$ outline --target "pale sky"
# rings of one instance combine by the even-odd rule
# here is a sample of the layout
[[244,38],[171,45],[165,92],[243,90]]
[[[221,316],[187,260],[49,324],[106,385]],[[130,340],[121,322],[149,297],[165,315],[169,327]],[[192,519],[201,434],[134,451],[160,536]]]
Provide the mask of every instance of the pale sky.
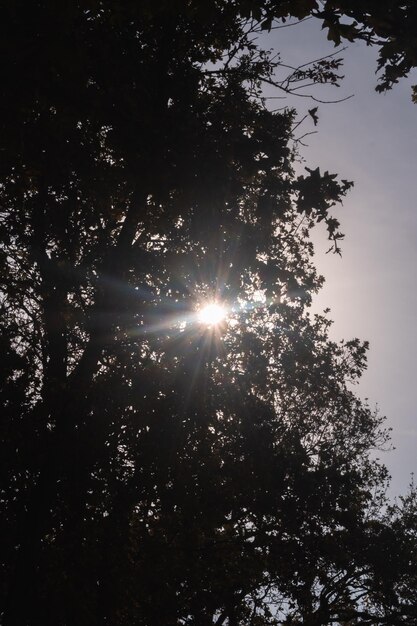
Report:
[[[392,476],[392,493],[397,494],[407,489],[411,472],[417,472],[417,299],[416,280],[417,258],[417,105],[412,103],[410,84],[417,83],[417,73],[398,84],[387,96],[375,93],[376,51],[360,43],[351,45],[342,55],[345,60],[343,71],[345,78],[340,89],[316,87],[317,97],[332,99],[354,94],[354,98],[339,104],[319,105],[318,134],[307,138],[308,147],[301,150],[308,166],[318,166],[356,183],[341,209],[336,210],[346,237],[342,245],[342,257],[324,254],[329,246],[324,237],[317,240],[317,266],[326,279],[326,284],[315,302],[315,309],[331,308],[330,316],[334,321],[332,336],[336,339],[357,337],[370,340],[369,367],[358,388],[359,395],[369,398],[371,406],[378,404],[381,414],[387,415],[387,425],[393,428],[392,441],[397,450],[381,455]],[[282,51],[283,60],[292,64],[302,63],[335,51],[318,24],[312,21],[292,28],[281,29],[270,34],[268,46]],[[316,104],[300,98],[290,102],[302,113]]]

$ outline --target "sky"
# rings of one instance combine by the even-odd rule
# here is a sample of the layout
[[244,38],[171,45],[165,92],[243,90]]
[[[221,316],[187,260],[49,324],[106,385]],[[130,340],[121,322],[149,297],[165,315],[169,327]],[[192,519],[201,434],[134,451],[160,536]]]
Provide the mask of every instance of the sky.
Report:
[[[326,284],[313,303],[315,312],[330,307],[333,321],[332,338],[337,339],[358,337],[370,342],[368,369],[357,388],[358,393],[387,417],[387,426],[392,428],[392,451],[376,455],[387,465],[392,477],[391,492],[394,496],[407,490],[412,472],[417,472],[417,292],[416,285],[417,263],[417,105],[411,102],[411,83],[417,83],[416,73],[400,83],[387,95],[375,93],[377,51],[361,43],[354,43],[341,54],[345,60],[342,72],[345,76],[340,89],[319,86],[314,93],[321,99],[336,99],[354,94],[353,98],[341,103],[319,105],[318,133],[307,138],[308,147],[302,148],[305,165],[328,170],[356,183],[342,207],[335,212],[346,236],[342,244],[342,257],[325,253],[329,246],[324,234],[315,236],[317,268],[326,277]],[[333,43],[328,42],[318,23],[311,21],[294,27],[276,30],[268,36],[268,46],[282,52],[282,60],[294,66],[335,51]],[[289,101],[302,114],[317,104],[302,98]],[[311,122],[306,131],[313,130]]]

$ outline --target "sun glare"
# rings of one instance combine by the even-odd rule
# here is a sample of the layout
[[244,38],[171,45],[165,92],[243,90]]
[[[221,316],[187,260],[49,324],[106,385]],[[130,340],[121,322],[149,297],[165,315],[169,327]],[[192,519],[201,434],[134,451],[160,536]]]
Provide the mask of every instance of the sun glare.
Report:
[[201,323],[210,326],[215,326],[221,323],[226,317],[227,313],[226,309],[222,306],[216,303],[211,303],[204,306],[199,310],[198,314],[198,318]]

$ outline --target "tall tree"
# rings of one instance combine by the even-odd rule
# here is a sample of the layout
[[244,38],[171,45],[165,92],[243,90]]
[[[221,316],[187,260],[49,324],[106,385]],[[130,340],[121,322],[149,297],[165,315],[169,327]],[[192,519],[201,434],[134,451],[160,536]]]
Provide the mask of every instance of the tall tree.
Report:
[[[311,227],[322,221],[336,250],[341,234],[331,211],[352,185],[316,168],[295,176],[294,111],[269,112],[262,99],[262,82],[273,82],[278,61],[257,47],[252,36],[276,19],[342,13],[342,3],[292,2],[130,2],[67,2],[64,7],[46,0],[30,3],[16,2],[3,9],[1,40],[4,46],[1,112],[2,159],[0,251],[1,265],[1,345],[3,473],[8,479],[2,490],[2,617],[4,625],[49,624],[325,624],[366,615],[369,623],[394,623],[403,610],[411,621],[414,574],[401,560],[388,577],[377,564],[389,534],[390,558],[405,546],[414,546],[413,519],[393,511],[389,521],[378,510],[377,496],[384,488],[385,470],[369,458],[369,450],[386,442],[380,418],[356,398],[349,387],[365,367],[366,346],[356,340],[338,345],[328,340],[328,320],[307,315],[311,298],[322,282],[312,264]],[[225,307],[226,319],[206,324],[198,311],[210,301]],[[316,81],[337,81],[337,60],[311,68]],[[367,16],[351,37],[365,36],[370,23]]]

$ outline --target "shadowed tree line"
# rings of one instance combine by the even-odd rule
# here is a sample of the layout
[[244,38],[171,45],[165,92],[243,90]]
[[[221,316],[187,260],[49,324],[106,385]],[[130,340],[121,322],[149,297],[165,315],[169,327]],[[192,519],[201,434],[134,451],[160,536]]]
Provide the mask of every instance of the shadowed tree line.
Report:
[[[393,505],[386,498],[387,472],[371,453],[388,445],[382,418],[352,391],[366,364],[367,344],[356,339],[338,344],[328,339],[329,319],[308,313],[311,299],[323,283],[313,264],[312,228],[321,223],[335,252],[343,236],[333,210],[353,184],[317,167],[295,174],[299,145],[293,134],[300,123],[293,108],[270,112],[262,95],[266,83],[287,94],[311,84],[338,84],[340,60],[332,56],[283,74],[285,59],[259,48],[257,36],[279,26],[310,18],[320,20],[330,41],[362,40],[379,47],[380,91],[388,90],[417,64],[417,7],[414,1],[207,0],[23,2],[16,0],[3,7],[0,31],[2,67],[0,110],[0,327],[1,427],[0,617],[3,626],[121,626],[412,625],[417,624],[417,510],[415,488]],[[221,302],[229,314],[217,326],[203,325],[195,311],[211,300]]]

